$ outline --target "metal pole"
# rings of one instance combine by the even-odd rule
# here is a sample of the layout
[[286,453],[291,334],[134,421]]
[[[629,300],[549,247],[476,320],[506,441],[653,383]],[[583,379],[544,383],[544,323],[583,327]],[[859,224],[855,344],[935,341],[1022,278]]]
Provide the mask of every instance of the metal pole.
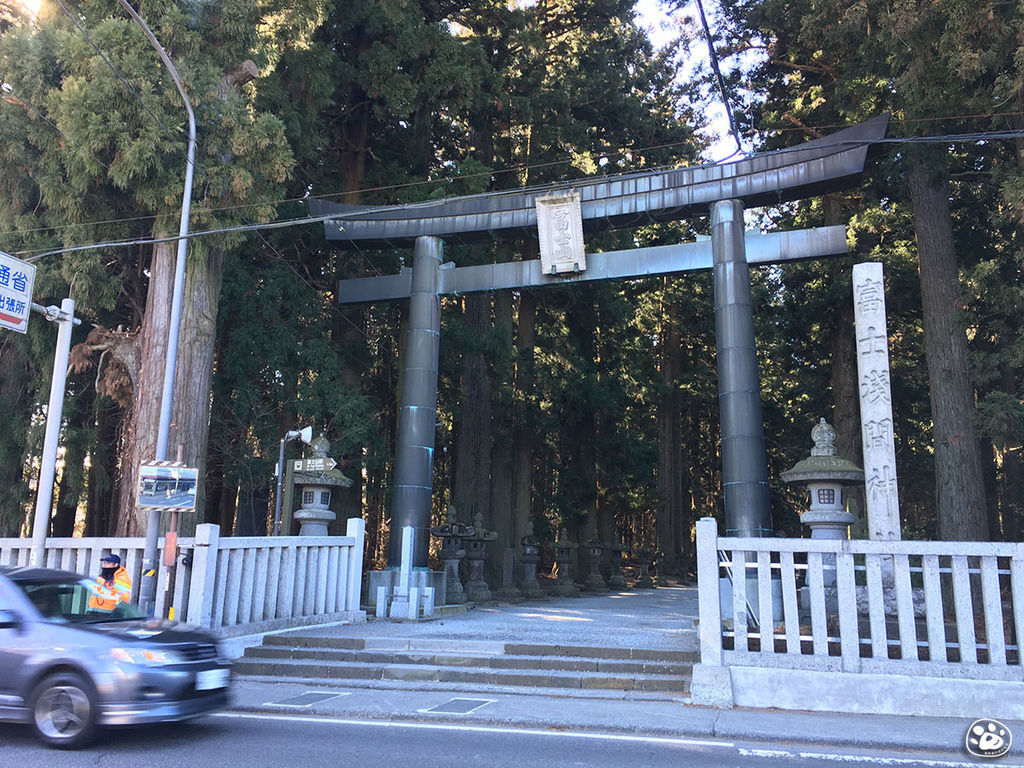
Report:
[[767,464],[760,396],[760,383],[754,333],[753,312],[748,266],[746,262],[742,203],[735,199],[715,203],[711,208],[716,337],[726,536],[765,536],[771,533],[770,499],[767,477]]
[[277,536],[279,535],[280,522],[282,510],[282,494],[284,470],[284,464],[285,446],[289,438],[287,436],[280,441],[279,459],[278,463],[277,482],[275,501],[275,506],[274,525],[272,535]]
[[68,363],[71,341],[71,333],[74,322],[74,301],[69,297],[62,301],[60,314],[57,320],[59,324],[47,412],[47,420],[35,511],[30,560],[32,566],[44,565],[45,543],[49,527],[56,462]]
[[[182,98],[187,112],[189,133],[183,199],[180,221],[177,255],[162,393],[155,460],[166,461],[171,416],[184,284],[196,141],[196,130],[194,113],[179,76],[169,56],[146,24],[127,0],[120,0],[121,4],[142,29],[168,70]],[[153,614],[156,590],[157,548],[159,534],[160,510],[151,510],[148,515],[139,600],[139,606],[148,616]]]
[[389,544],[389,567],[399,567],[402,562],[401,539],[396,533],[406,526],[412,526],[415,530],[412,567],[427,566],[433,474],[433,459],[436,425],[438,363],[440,328],[440,302],[438,292],[438,276],[442,255],[442,241],[437,237],[422,236],[415,241],[408,331],[403,363],[401,404],[399,415],[391,530],[392,534]]

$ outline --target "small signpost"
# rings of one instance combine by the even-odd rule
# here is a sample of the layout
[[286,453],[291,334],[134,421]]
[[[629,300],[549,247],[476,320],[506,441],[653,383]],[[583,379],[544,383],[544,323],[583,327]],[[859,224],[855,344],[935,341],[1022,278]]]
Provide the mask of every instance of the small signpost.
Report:
[[326,472],[334,469],[337,465],[337,461],[329,456],[324,458],[310,458],[293,461],[293,471],[310,473],[315,472]]
[[15,258],[0,251],[0,328],[5,328],[26,334],[28,318],[32,308],[32,294],[36,269],[34,265]]

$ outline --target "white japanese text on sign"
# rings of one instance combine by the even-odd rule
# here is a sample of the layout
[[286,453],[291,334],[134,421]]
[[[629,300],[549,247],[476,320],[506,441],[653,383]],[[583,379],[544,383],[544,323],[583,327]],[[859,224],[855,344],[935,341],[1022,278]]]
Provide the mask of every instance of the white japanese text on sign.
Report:
[[28,319],[31,309],[32,293],[36,269],[34,265],[19,260],[7,254],[0,252],[0,327],[11,329],[22,333],[26,332]]

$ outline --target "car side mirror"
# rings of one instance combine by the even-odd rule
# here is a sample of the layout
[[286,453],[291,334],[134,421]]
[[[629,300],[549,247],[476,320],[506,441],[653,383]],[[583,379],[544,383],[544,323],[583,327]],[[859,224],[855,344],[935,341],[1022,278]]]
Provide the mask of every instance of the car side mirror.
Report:
[[0,630],[5,629],[20,629],[23,624],[22,616],[15,611],[7,609],[0,609]]

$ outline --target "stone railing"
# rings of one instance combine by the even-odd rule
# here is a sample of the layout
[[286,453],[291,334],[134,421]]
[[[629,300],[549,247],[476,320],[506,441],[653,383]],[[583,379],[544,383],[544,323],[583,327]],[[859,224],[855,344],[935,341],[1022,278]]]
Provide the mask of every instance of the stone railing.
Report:
[[693,701],[708,704],[971,717],[989,704],[992,712],[1022,712],[1024,672],[1018,639],[1024,631],[1024,544],[1015,543],[719,538],[715,520],[704,518],[697,523],[701,661],[694,673]]
[[[225,636],[265,632],[303,624],[364,619],[359,603],[361,589],[364,522],[359,517],[348,520],[347,536],[220,537],[218,525],[199,524],[195,537],[178,539],[180,555],[172,588],[168,569],[161,568],[158,576],[156,614],[171,614],[179,620],[216,631]],[[119,554],[133,581],[133,601],[138,597],[144,538],[51,538],[46,540],[45,565],[88,575],[98,575],[101,556],[108,552]],[[0,539],[0,565],[28,565],[31,547],[31,539]]]

